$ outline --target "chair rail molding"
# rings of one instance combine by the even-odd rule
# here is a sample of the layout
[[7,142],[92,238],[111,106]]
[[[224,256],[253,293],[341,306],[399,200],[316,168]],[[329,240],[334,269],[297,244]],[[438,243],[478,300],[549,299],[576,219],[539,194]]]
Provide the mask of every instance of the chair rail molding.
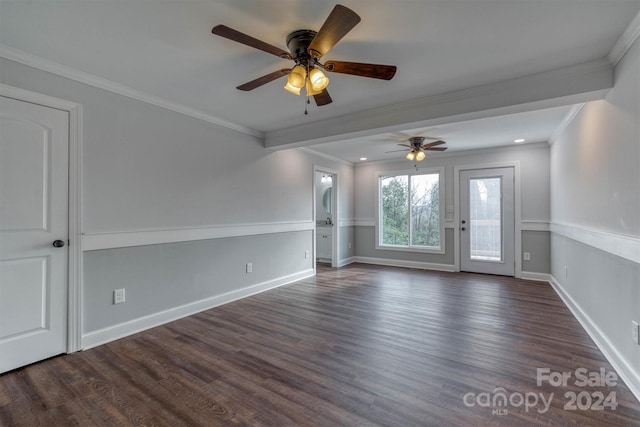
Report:
[[595,248],[618,256],[640,264],[640,237],[620,234],[610,232],[571,224],[556,222],[550,222],[550,229],[551,232],[571,239]]
[[87,251],[158,244],[211,239],[249,236],[265,234],[305,231],[311,231],[315,229],[315,223],[311,221],[296,221],[292,222],[282,222],[262,223],[218,225],[188,228],[173,228],[106,232],[82,233],[82,245],[83,251]]

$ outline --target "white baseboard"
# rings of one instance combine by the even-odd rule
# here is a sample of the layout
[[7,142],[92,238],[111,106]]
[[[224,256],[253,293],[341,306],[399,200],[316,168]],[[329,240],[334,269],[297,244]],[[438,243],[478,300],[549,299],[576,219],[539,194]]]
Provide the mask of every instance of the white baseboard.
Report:
[[351,257],[343,259],[342,259],[338,261],[337,267],[342,267],[351,264],[355,262],[355,257]]
[[549,283],[551,280],[551,275],[547,273],[543,273],[533,272],[522,271],[521,276],[521,278],[527,280],[540,281]]
[[237,300],[306,278],[314,275],[312,268],[237,290],[190,303],[102,329],[82,335],[82,346],[84,350],[104,344],[181,318]]
[[553,288],[598,347],[605,357],[613,367],[619,376],[625,383],[639,402],[640,400],[640,376],[618,351],[612,342],[590,317],[576,302],[551,274],[549,282]]
[[398,267],[402,267],[420,269],[452,272],[456,271],[454,265],[432,263],[413,261],[389,259],[355,256],[352,262],[380,265]]

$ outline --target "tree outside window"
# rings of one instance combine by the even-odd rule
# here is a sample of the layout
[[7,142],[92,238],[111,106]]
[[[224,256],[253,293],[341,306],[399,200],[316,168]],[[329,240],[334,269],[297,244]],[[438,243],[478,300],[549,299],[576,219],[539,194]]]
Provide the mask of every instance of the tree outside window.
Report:
[[440,198],[440,172],[430,173],[380,176],[379,181],[380,208],[379,217],[380,234],[379,239],[380,246],[428,249],[441,249]]

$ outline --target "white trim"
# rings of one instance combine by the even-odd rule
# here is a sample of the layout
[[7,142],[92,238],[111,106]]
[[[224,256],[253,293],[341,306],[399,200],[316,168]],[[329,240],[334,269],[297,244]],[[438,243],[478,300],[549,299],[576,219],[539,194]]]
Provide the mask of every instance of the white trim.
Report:
[[356,225],[356,220],[352,219],[338,219],[338,226],[341,227],[351,227]]
[[312,221],[302,221],[298,222],[283,222],[223,225],[193,228],[155,229],[97,233],[83,233],[82,238],[83,251],[107,249],[158,244],[211,239],[248,236],[278,233],[314,230],[316,224]]
[[549,231],[549,221],[523,220],[521,222],[521,231]]
[[355,262],[355,257],[350,257],[348,258],[347,258],[339,260],[337,267],[343,267],[347,265],[351,264]]
[[303,271],[239,289],[169,309],[85,334],[83,339],[84,350],[113,341],[187,316],[244,298],[284,285],[313,276],[314,272],[311,268]]
[[540,281],[548,283],[550,282],[551,278],[550,274],[546,273],[542,273],[534,272],[523,271],[521,274],[521,279],[528,280],[536,281]]
[[70,242],[68,252],[67,319],[67,352],[70,353],[81,349],[82,313],[82,243],[80,237],[82,226],[82,150],[83,132],[82,105],[77,103],[2,84],[0,84],[0,95],[11,98],[69,112],[69,140],[68,211],[68,238]]
[[[522,261],[521,257],[522,249],[522,223],[521,214],[522,210],[521,191],[521,178],[520,161],[508,161],[486,164],[466,165],[454,166],[454,224],[460,224],[460,172],[466,170],[501,168],[514,167],[514,229],[515,277],[520,278],[522,274]],[[455,271],[459,272],[461,263],[460,244],[460,232],[459,227],[454,227],[454,261]]]
[[640,36],[640,12],[638,12],[627,28],[613,46],[608,55],[608,59],[613,66],[616,66],[628,50]]
[[606,335],[553,276],[550,276],[550,283],[552,287],[582,326],[633,394],[640,402],[640,376],[621,354],[617,350],[610,339]]
[[550,222],[550,231],[568,238],[609,253],[640,264],[640,238],[635,236],[631,236],[619,234],[575,225],[556,222]]
[[[338,203],[339,199],[339,187],[340,177],[338,171],[330,168],[326,168],[318,165],[313,165],[312,198],[313,199],[312,206],[312,215],[314,227],[317,223],[316,212],[316,173],[325,173],[333,175],[332,190],[332,206],[334,211],[332,214],[333,218],[339,218],[340,214],[340,207]],[[338,263],[340,226],[336,227],[331,227],[332,231],[331,266],[337,269]],[[316,243],[316,233],[313,233],[313,255],[314,271],[316,271]]]
[[446,220],[445,219],[444,224],[445,229],[454,229],[455,227],[455,221],[453,220]]
[[557,140],[561,134],[565,131],[570,124],[577,116],[586,104],[584,103],[580,103],[574,105],[560,123],[556,127],[550,136],[548,142],[549,145],[553,145]]
[[[409,252],[435,254],[446,254],[445,211],[445,184],[445,166],[434,166],[415,171],[412,169],[404,169],[392,171],[376,171],[376,178],[375,203],[375,216],[374,220],[375,232],[375,248],[378,250],[385,250]],[[437,173],[439,176],[439,216],[440,248],[432,248],[413,246],[398,246],[384,245],[380,243],[380,237],[381,231],[379,226],[380,220],[380,213],[382,209],[380,193],[381,193],[380,178],[384,176],[402,176],[406,175],[411,176],[424,175]]]
[[264,140],[264,133],[248,127],[219,118],[199,110],[158,97],[119,83],[114,82],[56,62],[4,45],[0,43],[0,56],[15,62],[76,81],[156,106],[195,118],[229,129],[257,137]]
[[355,222],[354,226],[366,226],[375,227],[376,223],[375,219],[371,218],[367,218],[361,219],[356,218],[354,221]]
[[382,258],[365,257],[359,256],[352,257],[354,263],[359,263],[379,265],[386,266],[399,267],[419,269],[440,271],[451,272],[455,271],[454,265],[444,264],[423,262]]

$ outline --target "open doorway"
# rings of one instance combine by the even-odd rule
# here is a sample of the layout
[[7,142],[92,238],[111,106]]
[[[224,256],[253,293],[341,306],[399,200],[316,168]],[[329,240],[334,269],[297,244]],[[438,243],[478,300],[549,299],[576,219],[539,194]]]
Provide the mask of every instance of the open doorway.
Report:
[[334,268],[337,264],[337,234],[338,229],[337,202],[337,181],[338,177],[335,171],[317,168],[314,168],[314,205],[315,237],[315,263],[329,264]]

